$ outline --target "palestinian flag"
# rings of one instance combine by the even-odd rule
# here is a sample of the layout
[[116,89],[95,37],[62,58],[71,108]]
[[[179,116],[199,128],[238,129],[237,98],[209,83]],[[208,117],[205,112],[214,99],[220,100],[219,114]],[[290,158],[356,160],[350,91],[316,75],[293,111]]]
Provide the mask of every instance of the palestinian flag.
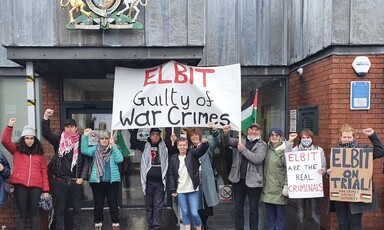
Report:
[[[123,136],[122,130],[118,130],[117,133],[117,143],[120,147],[123,155],[125,157],[127,157],[130,153],[129,149],[126,144]],[[126,132],[128,132],[128,130],[123,130]]]
[[244,131],[254,123],[256,122],[257,116],[257,109],[258,95],[258,91],[257,88],[255,94],[251,94],[250,98],[246,99],[248,100],[242,105],[241,111],[242,109],[241,116],[242,121],[241,126],[241,131]]

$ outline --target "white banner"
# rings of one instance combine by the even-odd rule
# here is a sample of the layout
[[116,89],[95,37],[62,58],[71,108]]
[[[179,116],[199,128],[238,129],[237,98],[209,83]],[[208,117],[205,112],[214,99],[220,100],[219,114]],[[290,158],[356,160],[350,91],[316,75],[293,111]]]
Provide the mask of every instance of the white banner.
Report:
[[232,125],[232,130],[239,130],[241,126],[241,73],[239,64],[217,67],[196,67],[186,65],[173,61],[167,63],[156,67],[145,69],[135,69],[116,67],[115,74],[113,107],[112,124],[112,129],[116,130],[121,129],[146,128],[153,127],[207,127],[208,122],[217,122],[217,126],[221,127],[228,124]]
[[289,198],[307,198],[322,197],[324,196],[323,189],[323,181],[322,174],[318,173],[319,169],[322,169],[321,164],[321,154],[319,150],[309,150],[307,151],[299,151],[289,152],[285,153],[287,170],[288,184]]

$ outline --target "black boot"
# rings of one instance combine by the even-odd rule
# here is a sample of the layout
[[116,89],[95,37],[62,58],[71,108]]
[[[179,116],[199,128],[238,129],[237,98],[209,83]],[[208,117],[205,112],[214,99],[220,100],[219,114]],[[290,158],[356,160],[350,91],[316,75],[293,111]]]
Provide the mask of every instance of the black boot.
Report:
[[201,218],[203,227],[204,230],[210,230],[209,226],[207,225],[208,217],[209,216],[203,216],[205,217]]

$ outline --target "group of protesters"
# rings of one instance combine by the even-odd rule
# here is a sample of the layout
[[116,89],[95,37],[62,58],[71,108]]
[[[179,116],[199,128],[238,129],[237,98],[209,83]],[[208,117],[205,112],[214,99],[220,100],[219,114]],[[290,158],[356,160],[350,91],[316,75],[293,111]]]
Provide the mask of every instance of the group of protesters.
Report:
[[[282,128],[269,128],[267,144],[261,137],[261,126],[257,123],[252,123],[244,137],[235,138],[231,137],[231,125],[224,125],[220,133],[214,122],[210,122],[207,126],[211,129],[212,139],[203,138],[200,128],[187,128],[187,137],[178,137],[174,134],[170,135],[171,145],[163,141],[160,128],[151,128],[147,140],[138,140],[138,130],[130,130],[131,148],[140,150],[142,154],[140,173],[143,194],[145,199],[146,217],[148,229],[161,229],[162,211],[166,190],[177,200],[182,214],[182,223],[187,230],[193,225],[197,230],[208,229],[208,217],[213,215],[213,207],[219,203],[213,155],[219,143],[232,149],[232,164],[228,177],[233,184],[233,196],[235,207],[235,229],[244,229],[244,204],[247,196],[249,204],[249,229],[259,229],[259,204],[261,200],[265,205],[269,230],[285,229],[285,212],[289,197],[287,170],[285,156],[287,152],[295,151],[318,150],[321,158],[321,167],[317,172],[328,177],[333,171],[327,167],[323,149],[317,145],[312,130],[304,129],[300,134],[290,133],[288,140],[284,139]],[[53,229],[65,229],[64,213],[68,200],[73,204],[73,229],[81,229],[81,201],[83,180],[89,180],[94,198],[94,229],[101,230],[103,226],[103,208],[106,197],[114,230],[120,229],[119,211],[117,198],[121,176],[118,164],[123,161],[123,156],[112,135],[108,130],[99,130],[97,145],[89,146],[89,139],[92,129],[85,128],[83,135],[79,134],[76,121],[72,119],[65,119],[63,130],[57,135],[51,132],[50,119],[53,114],[53,109],[46,109],[42,122],[42,135],[53,146],[55,154],[47,167],[41,142],[37,139],[35,130],[29,126],[25,126],[19,139],[15,144],[11,140],[13,128],[16,118],[11,118],[2,135],[2,144],[13,155],[13,167],[9,182],[15,186],[15,198],[18,211],[17,229],[24,229],[27,216],[31,219],[30,223],[31,229],[38,229],[38,206],[40,201],[49,198],[52,192],[55,217]],[[379,210],[374,186],[372,192],[372,203],[329,201],[329,211],[336,211],[339,222],[339,229],[361,229],[362,212]],[[297,198],[296,229],[304,229],[304,212],[306,201],[309,205],[313,224],[311,229],[320,229],[319,198]],[[359,145],[354,138],[355,131],[350,125],[346,124],[340,128],[340,139],[337,144],[336,148],[366,148],[366,145]],[[367,135],[373,146],[373,159],[384,157],[384,147],[380,139],[372,128],[365,128],[362,132]],[[2,158],[0,164],[0,183],[9,175],[9,164]],[[52,176],[49,184],[48,172]]]

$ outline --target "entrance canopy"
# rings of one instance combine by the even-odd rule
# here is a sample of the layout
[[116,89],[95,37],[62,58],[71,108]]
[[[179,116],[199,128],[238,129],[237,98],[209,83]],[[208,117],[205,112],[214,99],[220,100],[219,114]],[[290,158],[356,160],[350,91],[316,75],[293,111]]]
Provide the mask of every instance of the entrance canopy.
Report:
[[54,75],[63,78],[106,78],[107,75],[114,74],[115,67],[142,68],[146,68],[159,65],[171,60],[175,60],[181,63],[195,66],[201,61],[203,53],[203,46],[171,47],[40,47],[4,46],[7,50],[7,59],[11,60],[20,65],[26,66],[26,62],[31,61],[34,65],[34,69],[37,74],[44,75]]

